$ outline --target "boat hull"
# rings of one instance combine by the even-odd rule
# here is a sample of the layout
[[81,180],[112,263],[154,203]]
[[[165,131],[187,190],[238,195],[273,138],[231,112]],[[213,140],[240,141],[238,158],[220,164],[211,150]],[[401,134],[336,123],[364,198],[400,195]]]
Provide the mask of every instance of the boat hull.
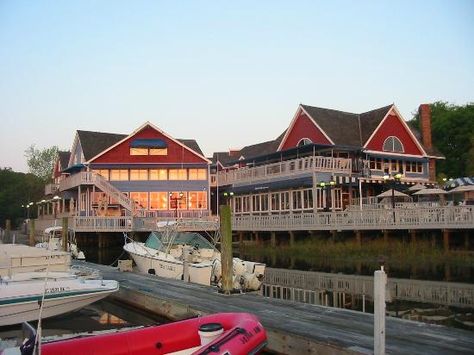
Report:
[[[48,290],[43,299],[42,292],[37,292],[38,287],[30,287],[34,291],[14,297],[8,297],[6,289],[7,285],[0,285],[0,322],[0,326],[17,324],[23,322],[37,320],[40,315],[40,307],[43,300],[43,307],[41,314],[41,318],[46,318],[76,310],[102,299],[114,292],[118,290],[118,283],[112,280],[102,281],[98,280],[76,281],[82,283],[79,286],[86,284],[87,288],[79,288],[75,289],[70,279],[66,284],[59,281],[50,281],[47,286]],[[24,287],[28,288],[29,286],[27,282],[23,282]]]
[[[72,339],[43,344],[40,351],[44,355],[73,355],[77,354],[112,355],[165,354],[257,354],[266,344],[267,338],[265,330],[256,317],[250,314],[242,313],[222,313],[156,326],[116,333],[93,336],[85,338]],[[217,323],[222,326],[223,332],[208,343],[200,338],[199,330],[204,324]]]

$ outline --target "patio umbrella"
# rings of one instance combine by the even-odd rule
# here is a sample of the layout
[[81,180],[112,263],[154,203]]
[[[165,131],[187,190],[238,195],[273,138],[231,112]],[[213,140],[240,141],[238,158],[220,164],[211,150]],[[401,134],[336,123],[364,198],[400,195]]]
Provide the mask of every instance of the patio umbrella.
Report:
[[447,192],[441,189],[437,188],[425,188],[427,189],[420,190],[414,193],[413,195],[442,195],[447,194]]
[[464,192],[469,192],[474,191],[474,185],[462,185],[464,186],[459,186],[449,191],[449,193]]
[[[392,189],[385,191],[382,193],[376,196],[376,197],[381,198],[388,197],[392,197]],[[395,190],[393,190],[393,196],[398,197],[409,197],[408,195],[399,191]]]
[[419,184],[415,184],[417,185],[414,185],[409,188],[408,187],[408,191],[413,192],[413,191],[417,191],[421,190],[426,189],[426,186]]

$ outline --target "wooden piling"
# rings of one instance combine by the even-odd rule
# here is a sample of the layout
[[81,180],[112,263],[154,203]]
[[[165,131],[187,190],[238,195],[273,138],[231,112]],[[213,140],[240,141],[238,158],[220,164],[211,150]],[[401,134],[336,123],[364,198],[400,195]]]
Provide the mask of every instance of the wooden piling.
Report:
[[359,231],[355,231],[356,240],[356,244],[359,246],[361,246],[362,239],[362,235],[361,231],[357,230]]
[[11,226],[11,221],[10,219],[6,219],[5,224],[5,233],[4,238],[5,241],[10,242]]
[[68,219],[67,217],[63,217],[62,220],[62,250],[64,251],[68,251],[69,240],[68,229]]
[[274,248],[276,247],[276,232],[271,232],[271,247]]
[[225,294],[230,294],[233,288],[232,284],[233,272],[232,249],[232,236],[231,215],[230,206],[222,205],[220,208],[220,222],[221,244],[221,253],[222,275],[222,292]]
[[294,233],[293,231],[289,231],[289,243],[290,247],[293,247],[295,243]]
[[443,243],[444,251],[449,251],[450,241],[450,231],[446,229],[445,228],[442,232],[443,236]]
[[35,246],[35,221],[34,219],[30,219],[29,224],[29,230],[28,228],[29,236],[29,245],[31,246]]

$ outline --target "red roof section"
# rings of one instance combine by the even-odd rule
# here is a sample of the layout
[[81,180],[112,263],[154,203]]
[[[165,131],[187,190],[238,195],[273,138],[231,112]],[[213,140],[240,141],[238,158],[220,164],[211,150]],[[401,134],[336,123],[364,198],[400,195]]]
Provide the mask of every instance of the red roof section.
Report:
[[[197,153],[194,153],[176,141],[168,137],[149,125],[148,125],[110,150],[91,161],[93,163],[120,163],[124,164],[131,163],[163,164],[182,163],[207,163],[207,161]],[[167,156],[151,155],[130,155],[130,142],[135,139],[140,139],[138,138],[149,139],[161,139],[167,143]]]
[[299,141],[304,138],[309,138],[313,143],[320,144],[325,144],[330,145],[332,144],[324,135],[321,130],[317,127],[312,119],[307,116],[304,112],[300,112],[299,116],[297,117],[291,130],[287,136],[285,141],[280,150],[284,150],[296,147]]
[[376,130],[374,135],[365,146],[369,150],[378,151],[383,152],[383,144],[386,139],[391,136],[395,136],[402,142],[404,149],[404,153],[398,153],[402,154],[418,155],[423,156],[423,152],[420,150],[412,136],[405,125],[401,122],[401,118],[394,114],[390,114],[382,123],[382,125]]

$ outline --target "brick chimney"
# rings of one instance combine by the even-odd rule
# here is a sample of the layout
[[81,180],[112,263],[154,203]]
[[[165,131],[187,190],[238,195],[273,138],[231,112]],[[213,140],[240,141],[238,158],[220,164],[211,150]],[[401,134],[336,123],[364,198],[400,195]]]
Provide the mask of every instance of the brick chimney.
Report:
[[[421,104],[419,107],[420,129],[421,130],[422,142],[428,154],[431,154],[433,146],[432,144],[431,123],[431,109],[429,104]],[[430,157],[429,162],[429,178],[432,182],[436,180],[436,160]]]
[[421,104],[419,107],[419,111],[420,125],[422,140],[424,147],[429,151],[431,151],[433,146],[432,147],[431,124],[431,109],[429,104]]

